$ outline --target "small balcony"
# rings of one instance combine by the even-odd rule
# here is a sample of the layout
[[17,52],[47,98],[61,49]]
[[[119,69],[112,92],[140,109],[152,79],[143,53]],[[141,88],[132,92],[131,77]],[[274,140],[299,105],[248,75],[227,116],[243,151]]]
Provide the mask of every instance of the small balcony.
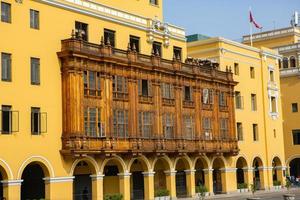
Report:
[[63,145],[62,154],[81,154],[124,153],[177,153],[204,153],[209,154],[222,153],[226,154],[235,155],[239,152],[237,140],[235,139],[230,139],[224,140],[215,138],[213,139],[192,139],[188,140],[180,138],[181,139],[147,138],[129,138],[91,137],[84,135],[71,135],[68,137],[63,137]]
[[213,104],[208,104],[202,103],[202,109],[205,110],[213,110]]
[[152,104],[153,102],[153,98],[154,97],[150,96],[139,95],[139,103],[141,103]]
[[113,100],[120,101],[128,101],[129,100],[129,96],[128,93],[114,92],[113,93]]
[[175,99],[166,98],[162,98],[162,102],[163,106],[175,106]]
[[222,112],[228,112],[229,108],[227,105],[219,105],[219,110]]
[[183,103],[183,107],[188,108],[194,108],[195,106],[195,105],[194,101],[186,100],[184,100]]

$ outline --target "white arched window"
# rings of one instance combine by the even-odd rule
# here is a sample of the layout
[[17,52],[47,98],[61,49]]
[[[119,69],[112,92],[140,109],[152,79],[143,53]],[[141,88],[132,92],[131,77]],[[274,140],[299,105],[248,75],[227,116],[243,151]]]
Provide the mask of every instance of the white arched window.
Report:
[[290,63],[290,67],[296,67],[296,60],[294,56],[291,56],[289,61]]
[[287,57],[284,57],[283,60],[283,68],[288,68],[288,65],[289,61]]

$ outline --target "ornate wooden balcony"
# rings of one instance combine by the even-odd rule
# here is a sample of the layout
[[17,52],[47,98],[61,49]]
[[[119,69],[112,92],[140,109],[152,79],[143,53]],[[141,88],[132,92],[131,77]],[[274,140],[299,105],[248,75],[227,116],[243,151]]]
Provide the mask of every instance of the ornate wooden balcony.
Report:
[[193,139],[189,140],[183,139],[144,138],[100,138],[84,136],[77,136],[63,137],[63,147],[62,153],[67,155],[70,154],[93,154],[128,153],[195,153],[218,154],[224,154],[235,155],[239,152],[238,144],[236,139],[225,139],[215,138],[210,140],[206,139]]
[[175,99],[162,98],[162,104],[165,106],[174,106],[175,104]]
[[152,104],[153,102],[153,97],[151,96],[146,96],[140,95],[139,98],[139,103],[143,103]]

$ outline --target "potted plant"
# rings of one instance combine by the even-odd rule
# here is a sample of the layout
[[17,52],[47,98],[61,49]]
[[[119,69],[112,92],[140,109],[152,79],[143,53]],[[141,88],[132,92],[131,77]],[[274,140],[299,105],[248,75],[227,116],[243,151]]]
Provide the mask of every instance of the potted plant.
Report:
[[196,191],[197,195],[199,198],[200,199],[204,200],[207,195],[208,197],[208,190],[207,189],[204,185],[200,185],[196,187]]
[[273,181],[273,185],[275,189],[275,190],[279,190],[281,187],[281,182],[279,181]]
[[106,194],[104,198],[106,200],[122,200],[123,199],[123,195],[118,193],[114,194]]
[[246,183],[242,183],[242,192],[248,192],[248,184]]
[[168,200],[170,199],[169,192],[168,190],[164,189],[159,189],[155,191],[155,200]]
[[242,190],[242,183],[238,183],[237,186],[238,192],[240,192],[241,194]]

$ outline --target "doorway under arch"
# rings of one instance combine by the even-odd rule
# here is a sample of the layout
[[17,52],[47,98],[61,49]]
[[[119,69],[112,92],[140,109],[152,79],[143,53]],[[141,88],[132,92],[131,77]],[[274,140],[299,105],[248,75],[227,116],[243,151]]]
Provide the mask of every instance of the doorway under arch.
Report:
[[222,177],[222,173],[220,169],[225,168],[225,164],[223,160],[220,158],[216,158],[213,162],[212,169],[213,167],[213,192],[216,194],[221,194],[223,190],[222,183],[223,182]]
[[186,174],[185,170],[189,170],[190,168],[188,162],[185,158],[180,158],[176,163],[175,170],[177,171],[176,174],[176,194],[177,198],[186,197],[187,197],[188,193],[187,188]]
[[253,164],[252,166],[254,170],[253,173],[253,182],[255,185],[255,186],[258,190],[263,189],[263,171],[259,168],[263,167],[263,165],[262,160],[258,157],[257,157],[253,160]]
[[200,186],[200,185],[204,186],[205,184],[205,178],[204,169],[207,169],[208,167],[208,166],[204,159],[200,158],[198,158],[195,164],[195,186]]
[[76,200],[91,200],[92,198],[92,180],[91,176],[92,174],[96,174],[95,171],[95,170],[88,162],[84,161],[79,161],[74,169],[73,175],[75,178],[73,182],[73,199]]
[[22,179],[23,181],[21,187],[21,200],[36,199],[44,199],[46,198],[45,189],[45,183],[44,178],[48,176],[49,174],[48,170],[46,170],[44,166],[37,162],[33,162],[33,163],[28,164],[25,168],[22,174]]
[[245,158],[243,157],[239,157],[236,164],[237,172],[236,170],[236,175],[237,187],[240,184],[246,184],[244,183],[248,184],[248,183],[245,177],[244,169],[247,168],[247,162]]
[[168,162],[163,158],[159,158],[155,163],[154,166],[154,170],[155,174],[154,175],[154,187],[155,193],[160,190],[167,190],[168,188],[166,179],[166,175],[165,172],[170,170],[170,166]]
[[290,176],[294,178],[300,178],[300,158],[296,158],[292,160],[291,160],[289,164],[290,170]]

